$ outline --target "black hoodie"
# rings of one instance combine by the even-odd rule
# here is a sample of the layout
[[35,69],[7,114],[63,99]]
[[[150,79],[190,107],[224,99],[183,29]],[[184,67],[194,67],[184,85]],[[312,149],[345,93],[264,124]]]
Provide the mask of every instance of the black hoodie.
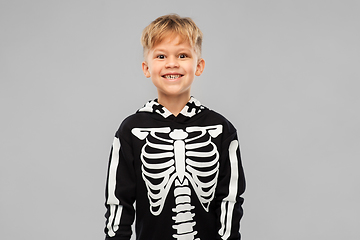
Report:
[[201,105],[193,96],[178,116],[174,116],[171,112],[155,100],[149,102],[134,114],[125,119],[116,132],[110,156],[106,189],[106,224],[105,231],[107,240],[129,240],[132,234],[131,227],[136,214],[136,240],[167,240],[171,239],[188,240],[237,240],[241,239],[239,231],[241,218],[243,214],[242,205],[244,199],[240,196],[245,190],[245,179],[241,162],[239,145],[236,130],[232,124],[221,115]]

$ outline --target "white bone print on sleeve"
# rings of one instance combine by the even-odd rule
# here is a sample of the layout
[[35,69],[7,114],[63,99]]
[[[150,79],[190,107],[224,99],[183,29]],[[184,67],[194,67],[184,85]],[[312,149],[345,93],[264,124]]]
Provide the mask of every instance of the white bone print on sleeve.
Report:
[[195,192],[203,208],[208,212],[210,203],[213,200],[217,183],[219,164],[219,153],[217,147],[211,140],[219,136],[222,132],[222,125],[213,125],[215,126],[197,127],[188,127],[184,130],[180,129],[175,129],[171,131],[170,127],[156,128],[136,128],[132,129],[132,133],[141,140],[147,140],[142,148],[140,157],[142,162],[142,176],[148,191],[148,197],[150,205],[150,210],[153,215],[157,215],[161,214],[166,198],[173,183],[175,184],[174,196],[175,196],[175,207],[172,211],[176,214],[173,217],[174,223],[173,228],[177,230],[173,237],[180,240],[184,239],[189,240],[201,240],[195,237],[197,233],[193,228],[196,224],[193,218],[195,214],[190,211],[194,208],[191,204],[191,186]]
[[221,224],[221,228],[218,233],[221,235],[222,239],[227,240],[230,235],[231,231],[232,221],[234,206],[236,202],[236,198],[238,185],[238,160],[236,152],[239,145],[237,140],[233,140],[230,144],[229,149],[229,155],[231,172],[229,188],[229,193],[227,197],[223,199],[221,206],[221,214],[220,218]]
[[119,139],[115,137],[113,142],[113,146],[110,165],[109,169],[108,186],[107,185],[108,191],[109,196],[108,194],[107,204],[110,205],[110,214],[107,225],[108,231],[108,235],[111,237],[115,236],[115,232],[118,230],[122,213],[122,210],[123,206],[118,204],[120,203],[119,199],[115,196],[116,180],[116,174],[119,163],[119,155],[120,143]]

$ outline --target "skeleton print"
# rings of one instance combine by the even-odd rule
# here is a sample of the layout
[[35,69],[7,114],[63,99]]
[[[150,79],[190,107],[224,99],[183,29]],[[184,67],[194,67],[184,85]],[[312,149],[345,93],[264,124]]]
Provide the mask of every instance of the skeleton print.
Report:
[[[243,214],[242,207],[243,199],[241,195],[245,190],[245,180],[241,162],[240,151],[236,129],[226,118],[202,105],[199,101],[192,97],[179,114],[175,116],[155,99],[148,102],[135,113],[125,119],[121,124],[115,135],[109,159],[105,196],[106,214],[106,225],[105,229],[106,240],[114,239],[130,239],[133,235],[132,226],[135,227],[136,240],[158,240],[162,239],[190,240],[229,239],[240,240],[240,220]],[[132,225],[136,216],[136,225]]]
[[195,214],[191,211],[195,208],[191,204],[191,188],[192,188],[205,211],[209,211],[209,206],[214,197],[218,174],[219,166],[219,153],[217,148],[212,139],[217,138],[222,132],[222,125],[197,127],[195,126],[182,129],[171,129],[170,127],[150,128],[133,128],[131,133],[141,140],[146,140],[142,148],[140,157],[142,162],[142,177],[147,188],[151,214],[156,216],[161,214],[166,199],[169,193],[170,188],[174,185],[175,208],[173,208],[174,215],[172,218],[174,222],[173,227],[176,231],[173,237],[180,240],[201,240],[195,237],[197,233],[194,229],[196,223],[193,219]]

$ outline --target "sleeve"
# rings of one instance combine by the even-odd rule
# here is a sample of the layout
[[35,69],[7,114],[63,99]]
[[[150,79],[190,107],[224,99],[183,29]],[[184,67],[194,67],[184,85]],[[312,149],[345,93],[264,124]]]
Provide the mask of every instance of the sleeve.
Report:
[[245,190],[245,178],[240,155],[240,149],[236,131],[223,141],[220,159],[220,163],[219,176],[216,194],[217,207],[216,211],[218,218],[218,240],[241,240],[240,227],[240,223],[243,213],[242,205],[244,200],[241,196]]
[[105,240],[129,240],[132,233],[131,226],[134,220],[135,213],[134,206],[136,186],[135,181],[135,173],[133,163],[132,149],[130,144],[123,140],[118,131],[114,138],[109,160],[108,170],[105,193],[105,205],[107,210],[105,215],[106,221],[105,233],[106,235]]

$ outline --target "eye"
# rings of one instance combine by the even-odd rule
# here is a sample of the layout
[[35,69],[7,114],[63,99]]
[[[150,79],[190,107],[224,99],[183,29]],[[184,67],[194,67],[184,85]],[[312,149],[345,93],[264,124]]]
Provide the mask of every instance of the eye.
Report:
[[185,54],[181,54],[180,53],[179,58],[186,58],[188,56]]
[[156,57],[159,59],[165,59],[165,55],[164,55],[161,54]]

